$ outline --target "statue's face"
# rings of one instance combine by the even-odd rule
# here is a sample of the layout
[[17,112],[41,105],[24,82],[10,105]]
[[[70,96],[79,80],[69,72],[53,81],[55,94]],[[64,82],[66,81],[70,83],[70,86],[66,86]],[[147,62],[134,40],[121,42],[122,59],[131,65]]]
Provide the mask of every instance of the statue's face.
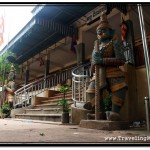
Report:
[[14,73],[10,72],[12,73],[9,73],[8,78],[9,81],[13,81],[14,77]]
[[12,81],[13,80],[12,77],[8,76],[8,81]]
[[109,40],[111,35],[110,30],[109,28],[101,28],[103,29],[98,29],[97,32],[97,36],[98,38],[101,42]]

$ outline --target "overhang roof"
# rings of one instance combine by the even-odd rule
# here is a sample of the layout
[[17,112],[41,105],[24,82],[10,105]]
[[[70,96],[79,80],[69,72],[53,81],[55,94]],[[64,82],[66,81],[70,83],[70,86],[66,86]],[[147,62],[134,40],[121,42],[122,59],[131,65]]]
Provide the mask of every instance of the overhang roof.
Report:
[[12,39],[4,49],[8,49],[17,54],[17,58],[16,63],[20,64],[26,61],[33,56],[37,54],[43,50],[54,44],[60,40],[67,36],[72,36],[72,34],[76,34],[77,37],[77,29],[71,26],[73,22],[83,16],[91,10],[100,5],[98,3],[90,4],[84,4],[80,3],[82,4],[53,4],[39,5],[33,10],[34,16],[20,32]]
[[70,25],[81,17],[83,16],[90,11],[96,7],[100,5],[100,3],[78,3],[74,4],[70,3],[62,4],[53,4],[39,5],[32,11],[35,16],[38,17],[42,17],[54,20],[57,22],[60,22],[64,24]]
[[20,64],[21,63],[25,61],[29,58],[33,56],[43,50],[47,48],[51,45],[55,44],[56,42],[60,40],[66,36],[71,36],[74,34],[78,35],[77,34],[77,29],[67,26],[57,23],[51,20],[44,19],[38,18],[33,18],[28,24],[26,27],[24,34],[18,35],[18,39],[11,47],[11,51],[17,54],[18,58],[17,57],[16,63]]

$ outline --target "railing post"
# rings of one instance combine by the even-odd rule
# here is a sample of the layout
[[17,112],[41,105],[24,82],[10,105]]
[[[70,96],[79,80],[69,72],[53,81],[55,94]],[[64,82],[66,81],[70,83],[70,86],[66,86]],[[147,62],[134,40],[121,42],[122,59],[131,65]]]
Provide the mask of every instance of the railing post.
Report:
[[67,70],[65,70],[65,81],[67,81]]
[[[148,90],[148,95],[150,98],[150,67],[149,52],[147,42],[145,28],[144,20],[143,13],[142,5],[140,4],[138,4],[139,19],[140,23],[141,30],[142,40],[143,47],[145,60],[146,70],[147,76]],[[149,109],[150,107],[150,102],[149,104]]]
[[[73,96],[74,99],[76,99],[76,95],[75,97],[76,92],[76,88],[75,77],[73,77],[72,84]],[[74,105],[76,108],[76,101],[74,101]]]
[[47,87],[46,83],[47,79],[46,75],[44,78],[44,89]]
[[33,83],[32,86],[32,90],[31,88],[32,94],[33,97]]
[[144,97],[145,103],[146,117],[147,131],[150,131],[149,118],[149,106],[148,108],[149,104],[149,98],[148,97]]
[[[26,100],[26,95],[27,97],[26,93],[25,86],[24,87],[24,92],[25,102]],[[22,104],[23,100],[21,100],[22,106],[23,108],[23,102]]]

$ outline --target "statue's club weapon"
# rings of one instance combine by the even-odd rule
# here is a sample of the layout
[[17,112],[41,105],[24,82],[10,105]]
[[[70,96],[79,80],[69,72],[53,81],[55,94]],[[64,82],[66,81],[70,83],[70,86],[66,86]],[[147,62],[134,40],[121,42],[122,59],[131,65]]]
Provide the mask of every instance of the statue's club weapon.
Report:
[[[100,101],[98,100],[100,100],[99,85],[99,65],[95,65],[95,120],[99,120],[100,118]],[[97,39],[95,42],[95,48],[98,53],[99,47],[99,43]]]

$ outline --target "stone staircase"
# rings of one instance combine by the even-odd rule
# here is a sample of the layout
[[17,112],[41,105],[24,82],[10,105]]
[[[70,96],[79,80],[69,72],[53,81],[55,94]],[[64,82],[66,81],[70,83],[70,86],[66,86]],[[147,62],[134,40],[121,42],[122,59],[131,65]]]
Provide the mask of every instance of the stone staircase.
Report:
[[[53,95],[53,96],[45,98],[41,97],[40,104],[36,104],[31,107],[33,108],[26,108],[24,112],[25,113],[20,114],[16,114],[14,118],[21,119],[35,120],[46,121],[60,123],[61,123],[61,117],[62,111],[62,107],[57,105],[58,101],[62,99],[63,95],[62,93],[58,92],[54,94]],[[66,98],[64,99],[68,100],[69,105],[73,104],[72,96],[72,92],[70,89],[66,94]],[[40,99],[39,97],[38,99]]]

